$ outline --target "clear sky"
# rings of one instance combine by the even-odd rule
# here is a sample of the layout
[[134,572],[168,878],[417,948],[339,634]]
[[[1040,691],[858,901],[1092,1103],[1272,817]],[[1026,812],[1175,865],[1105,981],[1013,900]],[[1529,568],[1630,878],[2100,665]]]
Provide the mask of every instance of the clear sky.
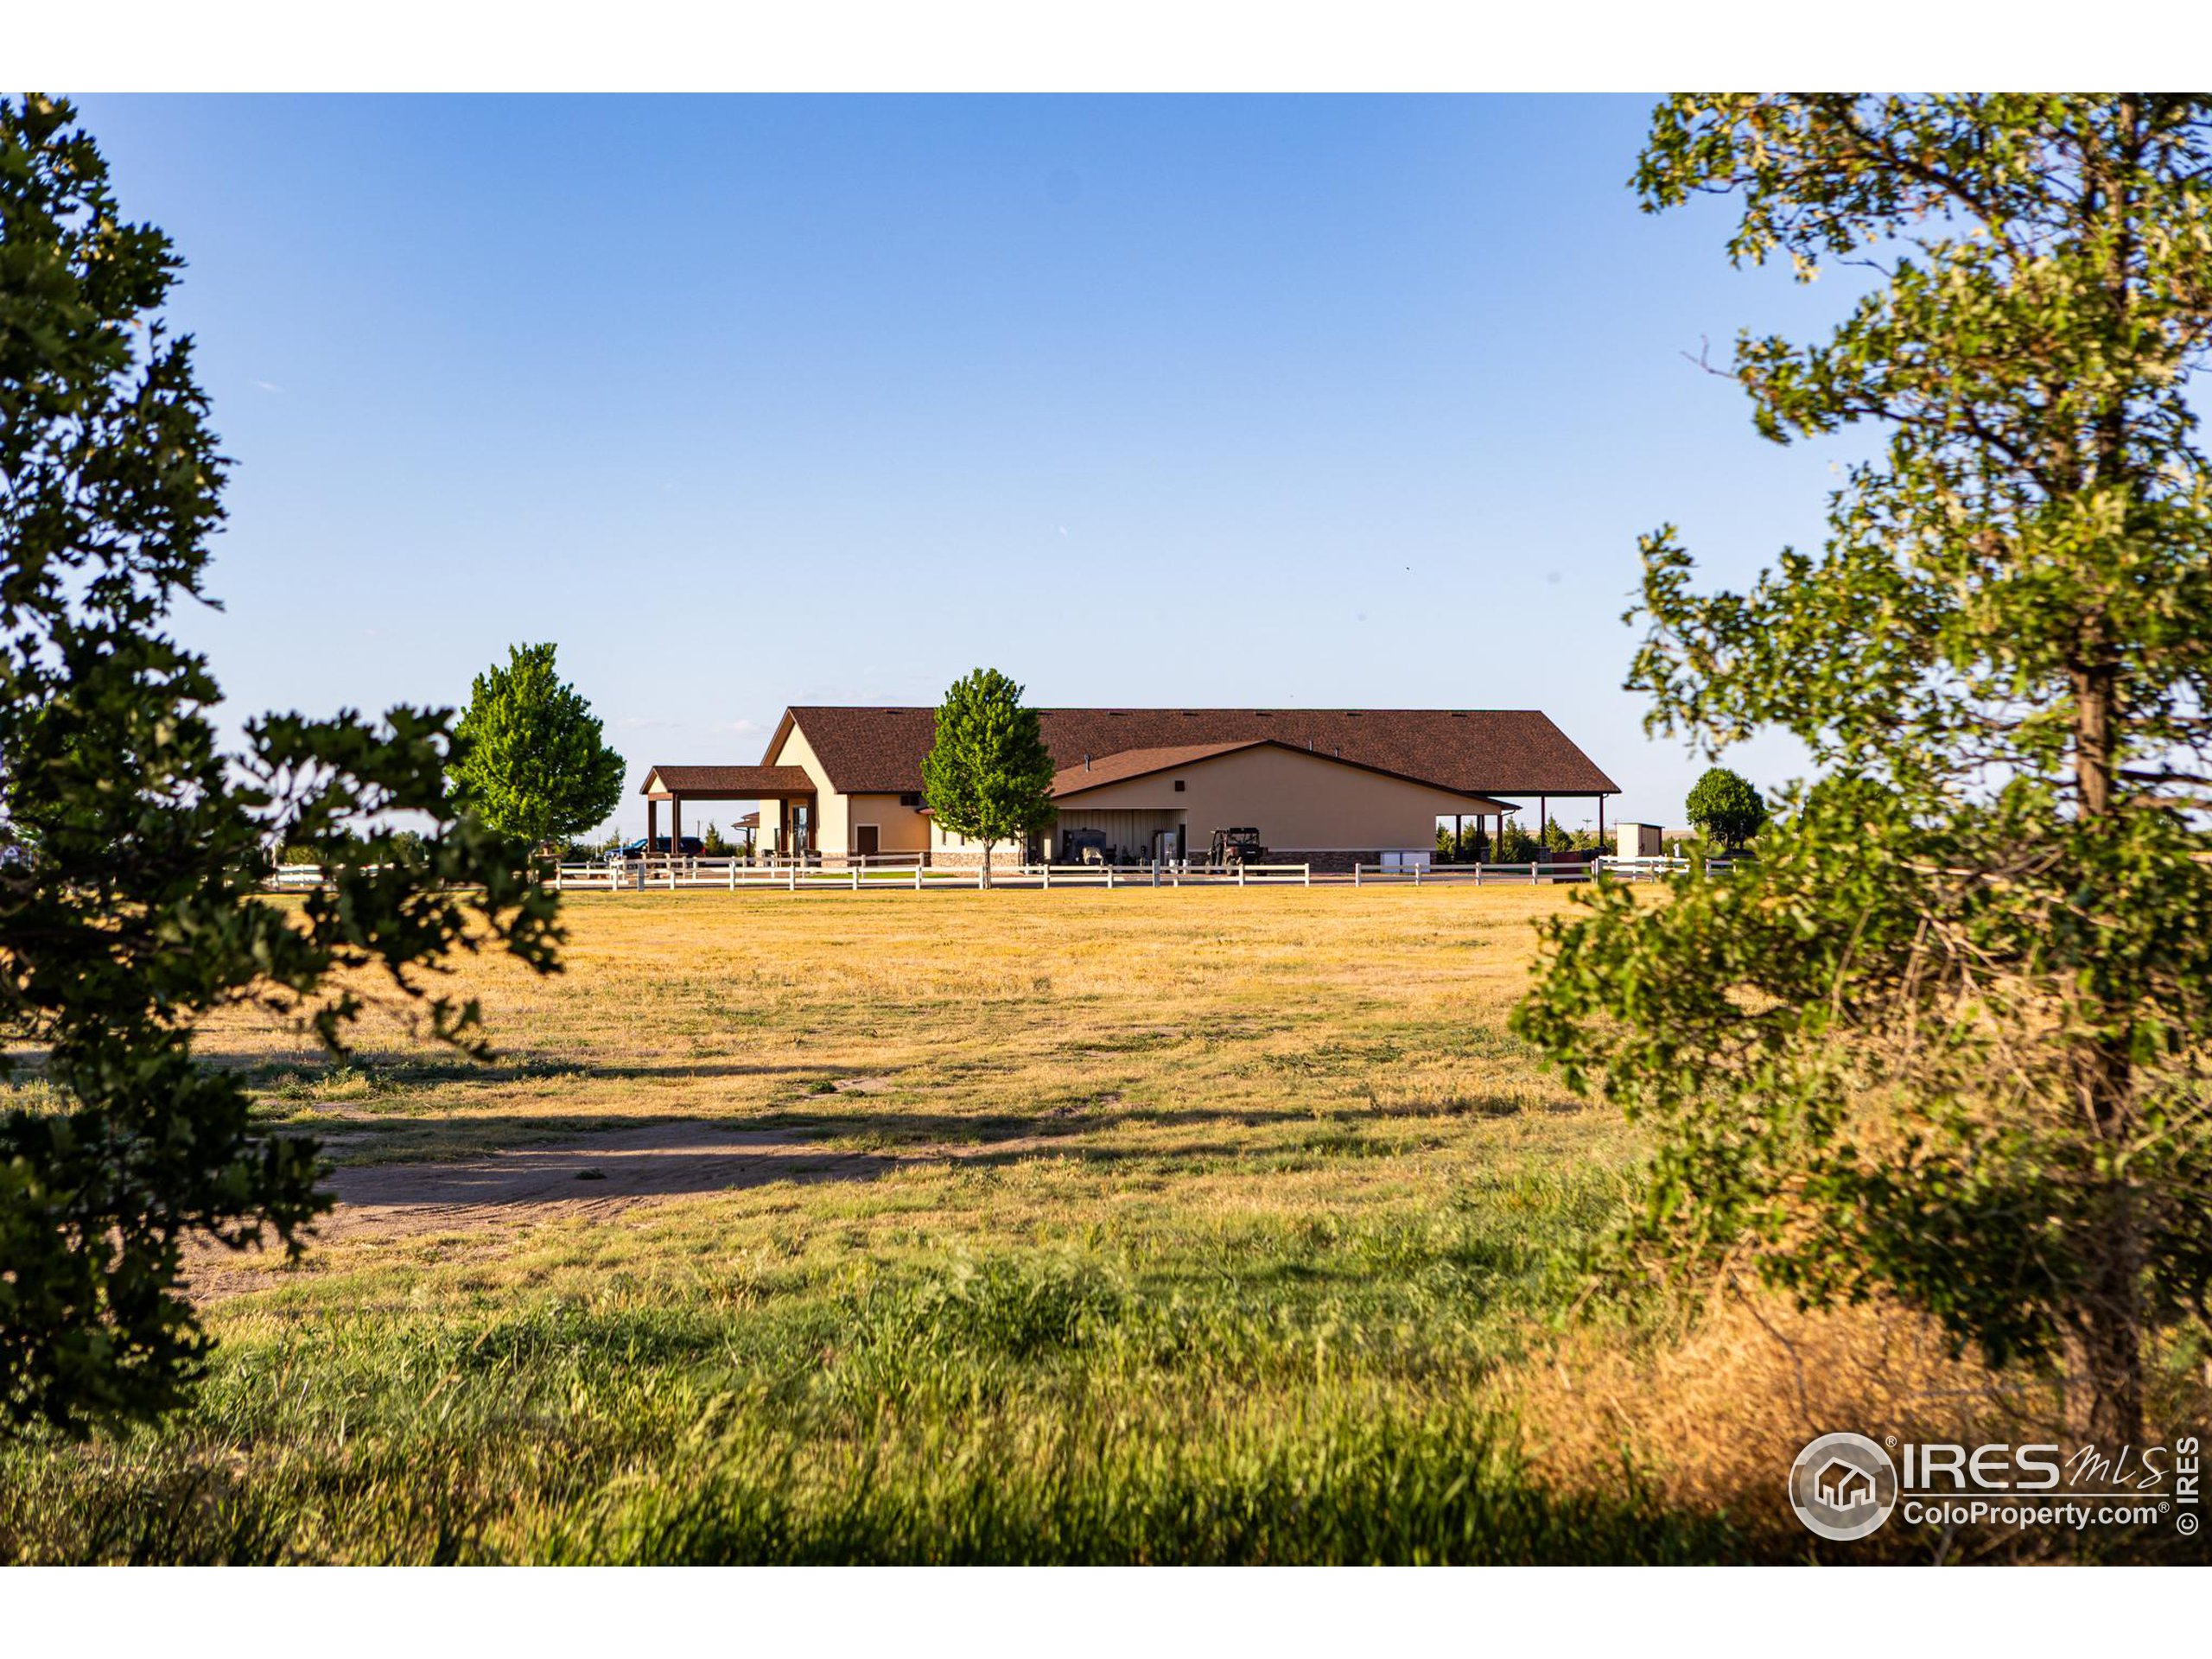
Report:
[[[1708,338],[1719,360],[1742,325],[1808,334],[1837,313],[1840,287],[1727,265],[1724,205],[1645,216],[1628,188],[1649,99],[79,99],[129,213],[170,232],[189,264],[171,315],[193,333],[234,475],[211,584],[228,608],[181,618],[184,636],[211,652],[232,712],[455,702],[508,643],[550,639],[639,779],[652,762],[753,761],[786,703],[928,702],[971,665],[1005,669],[1041,704],[1542,708],[1624,788],[1607,815],[1675,822],[1701,760],[1642,733],[1643,700],[1623,690],[1638,532],[1674,519],[1713,580],[1740,582],[1785,542],[1816,542],[1837,451],[1758,440],[1738,390],[1686,360]],[[1732,760],[1766,785],[1796,769],[1789,748],[1762,743]]]

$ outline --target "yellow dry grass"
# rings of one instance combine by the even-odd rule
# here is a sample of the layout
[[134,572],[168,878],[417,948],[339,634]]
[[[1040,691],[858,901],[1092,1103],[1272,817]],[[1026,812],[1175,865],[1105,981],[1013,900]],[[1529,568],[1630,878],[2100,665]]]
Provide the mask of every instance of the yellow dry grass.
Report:
[[[1666,1517],[1725,1514],[1761,1554],[1799,1554],[1781,1483],[1811,1434],[1845,1426],[1958,1439],[1994,1437],[2038,1400],[1944,1352],[1925,1324],[1891,1308],[1802,1317],[1762,1303],[1723,1303],[1676,1340],[1577,1303],[1574,1252],[1619,1215],[1641,1138],[1607,1109],[1575,1102],[1505,1020],[1536,963],[1534,923],[1568,903],[1553,889],[1468,888],[572,896],[565,972],[538,978],[495,957],[464,960],[444,989],[483,999],[499,1058],[476,1065],[416,1040],[388,1020],[371,1022],[349,1064],[243,1012],[209,1022],[203,1052],[241,1069],[270,1122],[312,1129],[340,1167],[385,1180],[531,1147],[589,1146],[606,1130],[695,1147],[706,1127],[779,1156],[760,1179],[673,1180],[658,1196],[425,1210],[418,1226],[333,1231],[295,1266],[207,1260],[198,1265],[226,1359],[198,1419],[160,1456],[228,1468],[244,1446],[269,1503],[335,1530],[283,1548],[316,1558],[406,1559],[420,1546],[318,1493],[346,1474],[315,1406],[300,1425],[256,1379],[309,1336],[318,1380],[303,1398],[379,1402],[381,1433],[409,1444],[440,1431],[410,1393],[418,1368],[455,1365],[451,1384],[498,1422],[514,1387],[574,1435],[591,1422],[620,1466],[636,1424],[683,1417],[688,1389],[753,1400],[747,1422],[799,1445],[861,1457],[888,1425],[982,1457],[1005,1424],[1051,1437],[1093,1431],[1142,1458],[1194,1456],[1247,1419],[1281,1455],[1334,1456],[1329,1412],[1395,1443],[1435,1427],[1421,1454],[1449,1467],[1499,1414],[1519,1425],[1536,1472],[1602,1508],[1639,1491],[1656,1506],[1630,1542],[1589,1549],[1732,1550]],[[471,1548],[531,1557],[552,1549],[588,1508],[590,1483],[563,1496],[478,1447],[429,1448],[507,1494],[469,1522]],[[112,1524],[132,1535],[146,1514],[136,1489],[54,1460],[41,1479],[92,1481]],[[538,1354],[499,1386],[478,1386],[448,1352]],[[1463,1544],[1336,1542],[1296,1548],[1464,1559]],[[662,1447],[634,1466],[679,1486],[690,1465]],[[915,1451],[899,1492],[922,1491],[944,1450]],[[60,1537],[18,1544],[65,1558],[118,1547]],[[1346,1535],[1367,1539],[1377,1516],[1347,1497]],[[716,1467],[752,1469],[754,1451],[722,1447]]]
[[563,973],[538,978],[496,957],[464,961],[444,989],[482,997],[498,1058],[479,1067],[410,1038],[388,1018],[365,1023],[353,1065],[333,1069],[303,1037],[241,1013],[210,1023],[201,1052],[251,1071],[283,1120],[338,1136],[343,1161],[432,1157],[592,1128],[673,1119],[814,1121],[841,1141],[1047,1130],[1103,1141],[1146,1134],[1186,1140],[1236,1130],[1235,1152],[1329,1119],[1412,1147],[1443,1126],[1581,1112],[1503,1027],[1533,963],[1532,920],[1562,902],[1547,892],[1381,891],[728,895],[709,893],[570,898]]

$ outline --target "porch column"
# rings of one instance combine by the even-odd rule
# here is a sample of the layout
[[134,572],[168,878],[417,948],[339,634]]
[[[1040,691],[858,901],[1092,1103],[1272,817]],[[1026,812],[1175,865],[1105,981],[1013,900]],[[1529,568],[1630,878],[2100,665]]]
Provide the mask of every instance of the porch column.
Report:
[[649,857],[653,852],[657,837],[658,803],[654,798],[649,796],[647,801],[647,814],[645,854]]
[[1600,854],[1604,851],[1605,836],[1605,795],[1601,792],[1596,797],[1597,805],[1597,839]]
[[681,795],[672,797],[671,800],[671,855],[675,856],[680,854]]
[[1449,861],[1458,862],[1462,856],[1462,844],[1464,838],[1464,814],[1455,814],[1453,842]]

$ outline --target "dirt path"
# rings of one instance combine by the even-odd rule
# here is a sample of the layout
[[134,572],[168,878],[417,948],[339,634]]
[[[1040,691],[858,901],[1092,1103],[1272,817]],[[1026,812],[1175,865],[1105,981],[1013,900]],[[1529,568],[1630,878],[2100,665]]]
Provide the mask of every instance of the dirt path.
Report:
[[[611,1220],[634,1205],[685,1196],[741,1190],[772,1183],[871,1179],[899,1166],[1033,1150],[1053,1144],[1052,1136],[955,1145],[918,1146],[882,1152],[838,1151],[785,1130],[736,1128],[710,1122],[676,1122],[592,1135],[569,1144],[501,1151],[454,1162],[337,1167],[329,1179],[337,1206],[319,1221],[309,1258],[320,1243],[364,1237],[436,1234],[510,1234],[544,1221],[580,1217]],[[200,1247],[188,1253],[188,1269],[194,1300],[205,1302],[268,1287],[279,1280],[266,1255]]]
[[365,1231],[410,1232],[459,1229],[511,1220],[543,1218],[530,1212],[612,1213],[637,1201],[752,1187],[779,1180],[869,1179],[902,1161],[896,1155],[830,1151],[817,1142],[777,1130],[741,1130],[706,1122],[673,1122],[593,1135],[571,1144],[503,1151],[456,1162],[338,1167],[330,1180],[339,1207],[320,1224],[321,1236],[333,1239]]

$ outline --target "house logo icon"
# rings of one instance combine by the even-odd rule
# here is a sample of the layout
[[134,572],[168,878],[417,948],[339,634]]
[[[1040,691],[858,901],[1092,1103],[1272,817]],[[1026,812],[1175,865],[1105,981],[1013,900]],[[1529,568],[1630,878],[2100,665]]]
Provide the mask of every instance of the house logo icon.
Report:
[[1821,1435],[1801,1450],[1791,1469],[1788,1487],[1792,1508],[1807,1528],[1818,1535],[1836,1541],[1852,1541],[1869,1535],[1885,1524],[1897,1501],[1898,1484],[1895,1467],[1886,1451],[1873,1440],[1851,1431]]
[[1815,1475],[1815,1491],[1822,1502],[1840,1511],[1849,1512],[1876,1502],[1876,1483],[1872,1474],[1840,1456],[1833,1456]]

